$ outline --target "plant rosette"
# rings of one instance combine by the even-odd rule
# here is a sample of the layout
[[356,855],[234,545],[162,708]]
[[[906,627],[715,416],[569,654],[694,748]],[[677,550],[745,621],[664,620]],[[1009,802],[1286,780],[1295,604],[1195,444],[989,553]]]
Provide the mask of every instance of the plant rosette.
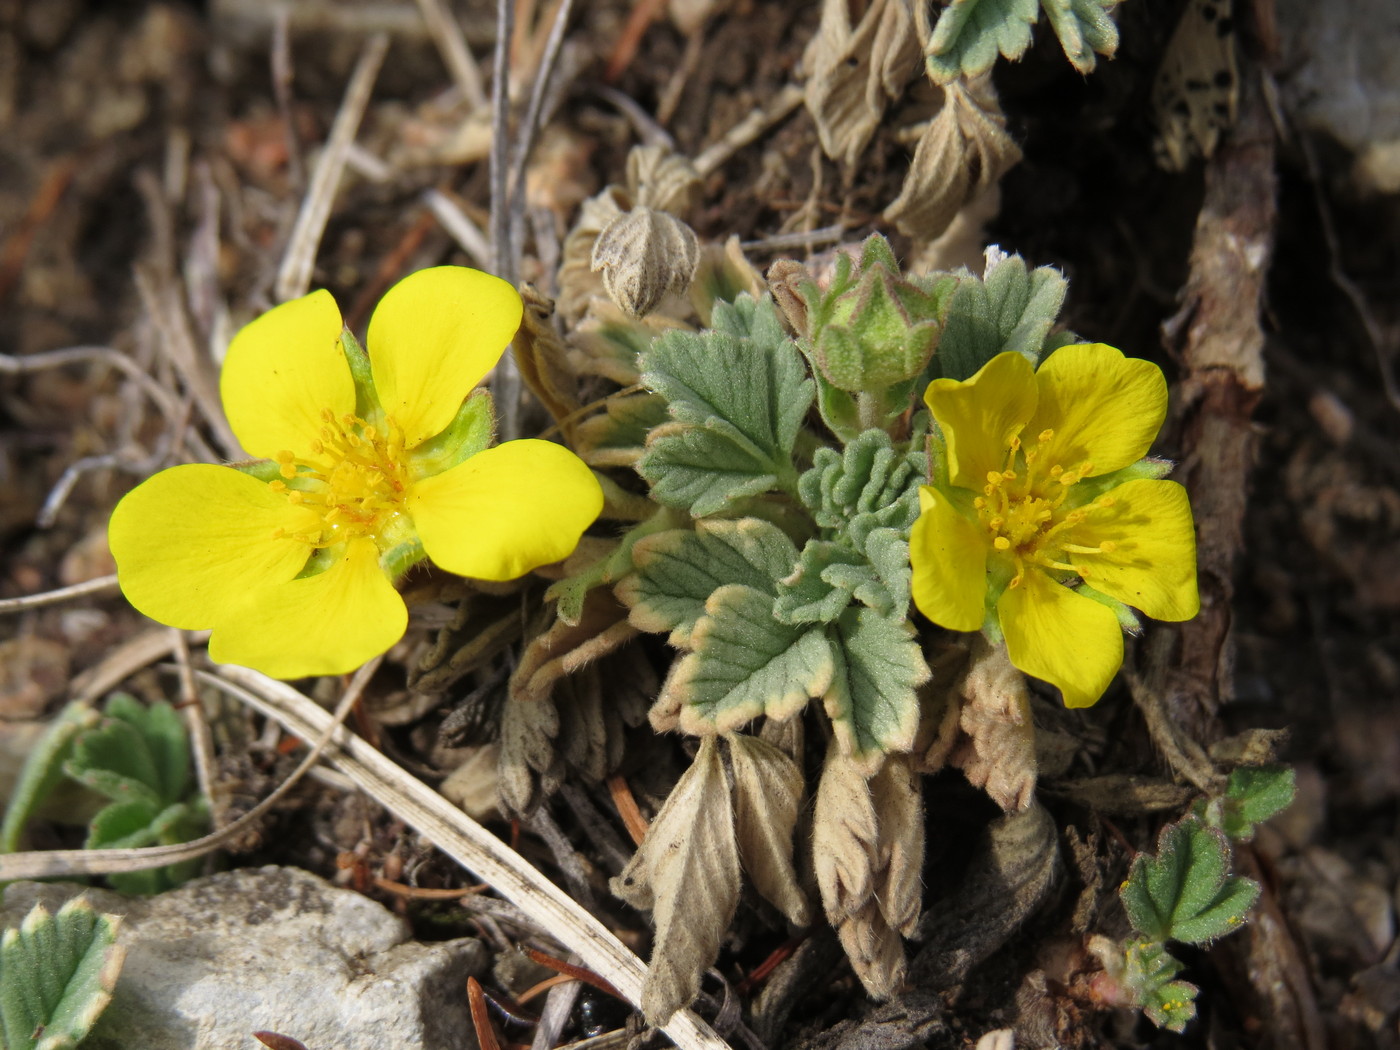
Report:
[[929,384],[924,398],[941,432],[946,454],[934,470],[933,483],[920,489],[921,513],[911,532],[912,594],[917,608],[938,625],[957,631],[984,630],[994,640],[1003,637],[1013,665],[1060,688],[1067,707],[1088,707],[1100,698],[1123,662],[1123,630],[1138,626],[1130,606],[1157,620],[1189,620],[1199,610],[1193,520],[1185,488],[1161,479],[1169,464],[1144,458],[1166,416],[1167,385],[1159,367],[1103,344],[1077,344],[1058,349],[1037,369],[1019,352],[999,353],[966,381],[939,379]]
[[473,269],[445,266],[412,273],[386,292],[369,321],[368,356],[346,329],[332,295],[322,290],[276,307],[242,329],[229,347],[219,388],[233,434],[259,462],[241,465],[186,464],[161,471],[124,496],[112,514],[108,532],[121,589],[135,608],[161,623],[184,629],[212,629],[209,654],[217,662],[240,663],[281,679],[348,672],[391,647],[407,629],[407,610],[394,582],[423,558],[459,576],[496,581],[512,579],[569,555],[603,506],[601,487],[589,468],[570,451],[546,440],[525,439],[490,447],[492,416],[489,394],[473,390],[498,361],[522,320],[522,299],[506,281]]

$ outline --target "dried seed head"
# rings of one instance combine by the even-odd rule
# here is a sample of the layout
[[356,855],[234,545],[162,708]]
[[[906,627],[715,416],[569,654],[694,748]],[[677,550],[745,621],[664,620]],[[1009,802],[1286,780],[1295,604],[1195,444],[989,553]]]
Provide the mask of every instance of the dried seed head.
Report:
[[626,180],[627,190],[636,205],[683,215],[694,205],[701,188],[701,179],[689,159],[675,154],[661,146],[636,146],[628,154]]
[[695,234],[684,222],[665,212],[639,205],[613,219],[599,235],[592,251],[591,270],[600,272],[606,292],[617,306],[634,317],[641,317],[652,311],[670,289],[684,294],[694,277],[699,258],[699,245]]

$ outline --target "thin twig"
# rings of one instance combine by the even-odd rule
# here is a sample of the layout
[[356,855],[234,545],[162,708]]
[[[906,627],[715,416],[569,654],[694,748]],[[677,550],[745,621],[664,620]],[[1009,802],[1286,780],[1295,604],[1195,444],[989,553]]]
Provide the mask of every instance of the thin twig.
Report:
[[[531,917],[535,923],[576,953],[587,967],[614,986],[633,1004],[639,1004],[646,967],[601,923],[507,845],[423,783],[408,775],[388,758],[343,729],[336,729],[320,706],[291,687],[245,668],[224,666],[223,677],[200,674],[306,740],[331,729],[335,747],[327,752],[330,762],[357,781],[363,790]],[[690,1011],[679,1011],[662,1030],[683,1050],[729,1050],[724,1042]],[[0,878],[9,878],[0,867]]]
[[421,198],[446,231],[470,258],[480,266],[490,266],[493,257],[491,245],[486,236],[476,224],[467,216],[453,199],[437,189],[428,189]]
[[573,0],[558,0],[556,10],[539,64],[536,69],[525,117],[517,129],[517,142],[513,157],[513,169],[509,187],[511,219],[512,245],[518,253],[523,232],[523,219],[525,204],[525,184],[527,165],[539,126],[539,121],[573,6]]
[[547,997],[531,1042],[531,1050],[552,1050],[569,1020],[582,988],[580,982],[576,979],[560,975],[563,980],[547,990]]
[[804,89],[789,83],[772,101],[767,107],[756,108],[734,126],[719,140],[704,150],[694,161],[694,168],[703,180],[721,166],[735,153],[755,140],[763,133],[795,111],[804,99]]
[[514,284],[516,279],[513,247],[509,242],[509,90],[510,56],[509,42],[514,30],[514,0],[496,0],[496,38],[494,42],[491,98],[492,110],[492,145],[489,160],[490,200],[490,222],[493,254],[492,265],[495,274]]
[[802,231],[784,234],[777,234],[757,240],[741,242],[740,246],[743,250],[756,252],[781,251],[810,247],[819,244],[837,243],[845,236],[847,229],[846,225],[838,224],[806,231]]
[[279,302],[304,296],[309,289],[316,255],[344,169],[349,148],[355,137],[367,106],[389,43],[387,35],[377,34],[365,44],[350,79],[327,141],[313,171],[309,188],[303,200],[273,288]]
[[597,95],[617,108],[631,123],[633,128],[644,145],[661,146],[673,153],[677,147],[674,137],[636,101],[622,91],[607,85],[598,85],[594,90]]
[[82,476],[87,473],[117,469],[125,470],[135,474],[149,474],[166,459],[169,442],[165,447],[157,450],[154,455],[138,460],[123,451],[84,457],[67,466],[49,493],[36,518],[36,526],[46,529],[52,527],[63,505]]
[[117,591],[117,576],[113,574],[47,592],[0,600],[0,614],[13,613],[64,602],[76,598]]
[[[222,847],[271,810],[320,759],[333,733],[339,728],[382,660],[378,657],[356,671],[332,716],[317,708],[321,721],[316,732],[307,734],[303,739],[314,740],[309,752],[287,778],[258,805],[223,828],[193,841],[165,846],[124,849],[64,850],[24,852],[0,856],[0,881],[122,873],[145,870],[198,858]],[[215,675],[199,671],[196,677],[244,699],[244,693]]]
[[297,129],[293,108],[292,86],[294,81],[294,71],[290,43],[290,6],[280,5],[274,11],[270,61],[272,84],[275,103],[282,119],[288,156],[288,176],[291,187],[296,191],[304,190],[306,184],[301,142]]
[[222,799],[216,800],[213,773],[215,761],[213,740],[205,710],[196,685],[188,640],[184,631],[171,628],[171,642],[176,661],[181,700],[180,709],[184,714],[186,726],[191,742],[197,783],[201,794],[209,803],[214,828],[218,829],[226,815],[226,806],[222,805]]
[[468,48],[460,26],[443,0],[417,0],[431,36],[464,100],[475,110],[488,104],[480,68]]

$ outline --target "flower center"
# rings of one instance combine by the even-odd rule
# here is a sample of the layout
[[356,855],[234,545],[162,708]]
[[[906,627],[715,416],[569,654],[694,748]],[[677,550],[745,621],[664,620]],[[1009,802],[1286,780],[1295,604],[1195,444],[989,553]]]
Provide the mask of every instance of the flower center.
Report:
[[1069,543],[1067,533],[1097,508],[1111,507],[1115,501],[1111,496],[1102,496],[1087,505],[1066,510],[1064,506],[1072,488],[1094,469],[1089,461],[1070,469],[1059,463],[1043,463],[1043,453],[1054,437],[1053,429],[1040,432],[1034,447],[1024,447],[1019,436],[1012,438],[1003,470],[988,472],[981,496],[974,498],[974,507],[995,551],[1004,553],[1015,565],[1009,587],[1020,587],[1027,565],[1088,576],[1080,561],[1069,562],[1070,556],[1109,553],[1115,548],[1111,540],[1092,547]]
[[[270,482],[273,491],[285,494],[290,503],[313,510],[320,518],[320,528],[294,534],[317,549],[337,545],[358,537],[372,538],[383,551],[397,542],[408,521],[402,508],[408,485],[402,430],[391,420],[379,428],[350,413],[339,417],[324,408],[319,438],[311,443],[310,456],[303,458],[283,449],[274,458],[280,468],[281,479]],[[278,535],[292,535],[279,530]]]

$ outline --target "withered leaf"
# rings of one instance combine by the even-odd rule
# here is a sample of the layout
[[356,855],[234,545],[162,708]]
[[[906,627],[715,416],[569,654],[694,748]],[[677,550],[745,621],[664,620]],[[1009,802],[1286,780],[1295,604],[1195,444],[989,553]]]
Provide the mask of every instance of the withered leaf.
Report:
[[551,322],[555,304],[530,284],[523,284],[520,289],[524,310],[521,325],[512,342],[512,350],[523,380],[535,396],[543,403],[572,445],[573,415],[582,404],[578,396],[578,377],[568,359],[565,345]]
[[548,698],[530,701],[507,700],[501,711],[500,749],[497,790],[504,807],[513,814],[528,815],[546,797],[556,790],[563,776],[564,765],[554,746],[561,726],[558,713],[552,701]]
[[875,896],[881,913],[892,927],[907,936],[912,936],[917,925],[922,901],[922,875],[925,844],[924,811],[920,779],[914,768],[914,761],[910,755],[891,755],[869,782],[878,827],[877,882],[880,888]]
[[642,996],[642,1008],[649,1024],[661,1025],[697,995],[701,974],[713,964],[739,901],[741,874],[730,792],[716,738],[703,739],[692,766],[683,774],[652,823],[642,845],[626,868],[611,884],[613,892],[636,907],[652,909],[656,927],[655,941]]
[[510,697],[517,701],[539,700],[548,696],[559,678],[616,649],[638,633],[637,629],[627,622],[627,609],[619,604],[608,588],[593,588],[585,600],[578,622],[572,625],[560,620],[528,643],[510,683]]
[[816,796],[813,827],[813,861],[825,911],[833,925],[862,906],[874,892],[874,867],[878,832],[876,812],[866,776],[859,765],[841,754],[839,748],[832,746],[828,750]]
[[1033,799],[1037,775],[1034,726],[1030,711],[1029,694],[1023,674],[1012,665],[1004,646],[993,647],[979,636],[974,642],[972,658],[958,690],[962,699],[959,728],[963,736],[950,755],[950,763],[962,769],[970,783],[983,790],[1007,812],[1026,808]]
[[807,926],[811,918],[808,902],[800,890],[793,862],[794,835],[805,781],[797,764],[779,748],[750,735],[726,735],[734,778],[734,809],[740,854],[744,869],[757,890],[796,925]]
[[637,145],[630,150],[626,163],[626,186],[634,204],[682,216],[693,206],[701,191],[701,179],[690,159],[657,145]]
[[1005,118],[989,82],[980,86],[976,92],[961,82],[946,84],[944,106],[922,133],[900,194],[884,211],[885,220],[895,224],[901,232],[922,242],[931,241],[945,230],[963,206],[997,184],[1005,173],[1021,159],[1021,151],[1005,130]]

